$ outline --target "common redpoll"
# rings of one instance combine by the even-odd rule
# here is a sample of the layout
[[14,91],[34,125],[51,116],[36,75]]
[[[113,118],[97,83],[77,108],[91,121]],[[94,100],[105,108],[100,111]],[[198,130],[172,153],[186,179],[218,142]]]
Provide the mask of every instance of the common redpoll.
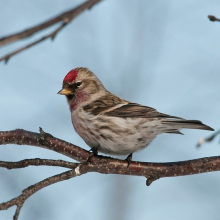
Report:
[[57,93],[66,96],[71,113],[72,124],[73,124],[75,130],[92,149],[94,153],[98,151],[108,154],[115,155],[129,155],[144,148],[158,135],[164,133],[170,133],[181,134],[180,129],[187,128],[192,129],[213,130],[212,128],[197,120],[186,120],[182,118],[168,115],[158,112],[153,108],[126,101],[107,91],[96,75],[86,68],[81,67],[72,70],[64,77],[62,90]]

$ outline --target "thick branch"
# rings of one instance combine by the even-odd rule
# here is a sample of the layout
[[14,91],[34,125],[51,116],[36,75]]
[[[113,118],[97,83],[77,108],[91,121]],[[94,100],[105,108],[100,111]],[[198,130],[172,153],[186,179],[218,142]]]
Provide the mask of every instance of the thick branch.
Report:
[[0,58],[0,62],[3,61],[8,62],[9,58],[10,58],[14,55],[35,45],[49,38],[53,40],[58,33],[59,32],[69,23],[77,16],[84,11],[84,10],[89,9],[95,5],[97,3],[101,1],[102,0],[89,0],[77,7],[61,14],[45,22],[31,28],[25,30],[21,32],[11,35],[0,38],[0,47],[7,44],[12,43],[19,40],[30,37],[31,36],[38,32],[43,30],[57,23],[61,23],[59,27],[55,30],[49,34],[44,36],[41,38],[29,44],[10,53]]
[[85,162],[89,156],[89,152],[77,146],[64,141],[57,138],[54,138],[53,136],[42,131],[38,133],[27,131],[20,129],[16,129],[16,130],[0,132],[0,145],[9,144],[26,145],[35,146],[52,150],[65,155],[71,158],[81,162]]
[[[119,174],[141,176],[147,177],[148,179],[147,186],[152,182],[150,181],[163,177],[180,176],[196,174],[220,170],[220,157],[210,157],[187,161],[166,163],[156,163],[136,162],[132,161],[127,170],[127,161],[115,159],[108,157],[99,156],[95,156],[90,159],[89,165],[82,169],[87,169],[86,172],[97,172],[107,174]],[[90,154],[91,153],[77,146],[73,145],[69,143],[56,138],[51,135],[44,132],[36,133],[18,129],[11,131],[0,132],[0,145],[5,144],[9,144],[28,145],[40,147],[52,150],[65,155],[71,158],[81,162],[86,162]],[[79,174],[81,172],[82,166],[79,170]],[[82,170],[83,174],[86,170]]]
[[25,167],[31,165],[40,166],[38,165],[58,166],[72,169],[71,170],[48,178],[23,190],[21,195],[7,202],[0,204],[0,210],[8,209],[10,207],[16,205],[17,208],[13,219],[17,219],[20,211],[26,199],[41,189],[55,183],[65,180],[90,172],[96,172],[106,174],[119,174],[128,175],[143,176],[147,178],[147,185],[149,185],[155,180],[163,177],[180,176],[196,174],[220,170],[220,157],[210,157],[187,161],[167,163],[158,163],[130,162],[129,168],[126,161],[115,159],[109,157],[97,156],[92,157],[88,163],[87,159],[90,153],[76,146],[56,138],[40,129],[40,134],[19,129],[11,131],[0,132],[0,145],[7,144],[28,145],[41,147],[56,151],[84,163],[79,164],[58,160],[48,160],[36,158],[37,159],[29,159],[16,162],[6,162],[0,161],[0,167],[4,167],[10,169]]

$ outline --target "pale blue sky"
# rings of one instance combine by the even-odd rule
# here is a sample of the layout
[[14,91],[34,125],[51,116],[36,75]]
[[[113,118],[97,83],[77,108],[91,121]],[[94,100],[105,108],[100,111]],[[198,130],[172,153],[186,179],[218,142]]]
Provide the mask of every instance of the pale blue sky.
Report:
[[[207,15],[212,14],[219,17],[220,0],[173,1],[127,0],[105,0],[79,16],[59,34],[53,42],[49,40],[34,47],[12,58],[7,65],[0,63],[1,112],[0,117],[0,130],[9,130],[21,128],[37,132],[39,126],[56,137],[66,140],[84,148],[89,149],[81,138],[77,135],[72,127],[69,110],[65,98],[57,95],[61,87],[63,77],[70,69],[80,66],[88,67],[99,77],[107,89],[125,99],[153,107],[161,112],[189,119],[199,119],[215,129],[219,129],[220,103],[220,23],[214,23],[207,20]],[[49,219],[58,220],[85,219],[156,220],[161,219],[196,220],[219,219],[220,189],[219,191],[220,176],[219,172],[184,177],[166,178],[156,181],[149,187],[145,187],[145,179],[141,177],[106,175],[92,173],[53,185],[37,193],[25,202],[19,219],[45,220]],[[157,162],[164,162],[186,160],[216,155],[220,155],[220,147],[218,140],[199,149],[195,147],[199,137],[206,137],[212,132],[196,130],[182,130],[185,135],[165,134],[160,136],[145,150],[134,154],[133,160]],[[25,0],[2,0],[0,4],[0,36],[7,35],[39,23],[77,5],[83,1],[62,1],[46,0],[31,1]],[[31,167],[18,170],[10,170],[0,169],[0,202],[6,201],[20,194],[22,189],[49,176],[65,171],[65,169],[44,167]],[[21,159],[30,158],[71,159],[48,150],[26,146],[5,145],[0,147],[0,160],[16,161]],[[26,44],[49,32],[46,31],[31,38],[0,49],[0,55]],[[0,212],[0,219],[12,219],[15,208]]]

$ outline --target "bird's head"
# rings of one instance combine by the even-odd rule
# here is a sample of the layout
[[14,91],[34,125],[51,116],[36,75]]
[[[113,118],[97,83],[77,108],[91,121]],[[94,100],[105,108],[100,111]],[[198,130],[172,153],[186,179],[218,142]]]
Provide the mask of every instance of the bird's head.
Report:
[[63,82],[62,88],[58,93],[58,94],[65,95],[70,106],[72,110],[75,109],[80,105],[85,105],[97,99],[103,95],[104,95],[105,91],[106,91],[104,87],[100,81],[96,76],[96,75],[86,68],[82,67],[81,67],[74,69],[67,73],[68,74],[64,77]]

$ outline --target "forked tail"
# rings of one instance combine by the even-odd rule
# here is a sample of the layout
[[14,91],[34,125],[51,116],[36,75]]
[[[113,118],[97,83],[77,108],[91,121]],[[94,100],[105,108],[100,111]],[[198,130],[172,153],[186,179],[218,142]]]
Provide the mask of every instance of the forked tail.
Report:
[[165,120],[161,123],[168,125],[170,127],[171,131],[169,132],[169,128],[167,132],[169,133],[178,133],[176,132],[172,132],[173,129],[173,131],[178,131],[180,129],[196,129],[207,130],[214,131],[214,129],[204,124],[200,121],[196,120],[185,120],[183,119],[177,120],[167,119],[169,120]]

